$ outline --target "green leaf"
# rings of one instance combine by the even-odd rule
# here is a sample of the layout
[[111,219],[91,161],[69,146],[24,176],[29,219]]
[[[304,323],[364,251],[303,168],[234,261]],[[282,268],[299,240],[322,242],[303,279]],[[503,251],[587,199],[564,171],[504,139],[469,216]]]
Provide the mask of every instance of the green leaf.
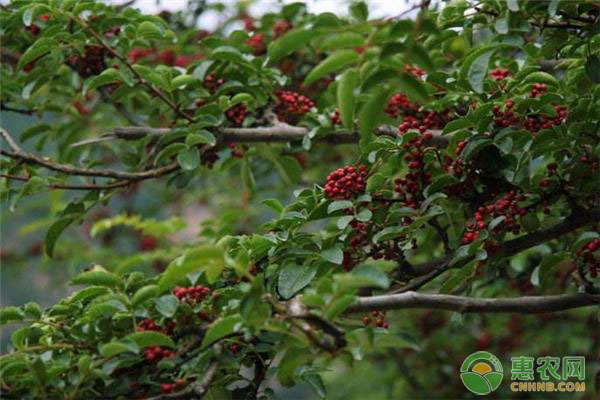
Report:
[[188,85],[198,81],[197,77],[193,75],[186,74],[182,74],[172,79],[171,83],[171,87],[175,89],[177,89]]
[[133,306],[136,306],[142,304],[146,301],[156,296],[157,290],[157,285],[153,284],[149,285],[139,288],[136,292],[132,298],[131,302]]
[[337,200],[330,203],[327,208],[327,213],[330,214],[336,211],[350,208],[351,209],[353,208],[353,204],[351,201],[347,200]]
[[211,54],[212,58],[235,62],[240,63],[244,61],[242,53],[234,47],[230,46],[221,46],[214,49]]
[[214,135],[210,131],[203,129],[194,130],[194,132],[187,135],[186,138],[186,145],[190,146],[194,146],[198,144],[207,144],[210,146],[214,146],[216,143],[216,139]]
[[367,209],[363,209],[363,210],[359,212],[356,216],[357,221],[366,222],[371,220],[373,214],[371,210]]
[[267,199],[260,202],[263,204],[267,206],[280,213],[284,210],[284,207],[278,199]]
[[141,348],[156,346],[174,348],[176,347],[172,339],[168,336],[162,333],[154,331],[146,331],[144,332],[136,332],[126,336],[123,340],[131,340]]
[[358,84],[358,70],[354,68],[346,70],[341,76],[337,88],[337,101],[340,112],[340,117],[345,128],[349,129],[353,129],[354,119],[355,96],[354,91]]
[[474,274],[476,267],[477,261],[473,260],[453,275],[447,280],[443,284],[438,293],[444,294],[448,294],[455,288]]
[[506,16],[502,16],[504,17],[498,18],[495,20],[495,24],[494,26],[496,31],[501,34],[507,34],[509,31],[508,21],[508,17]]
[[544,83],[553,86],[558,86],[559,84],[556,78],[548,73],[541,71],[536,71],[526,76],[523,82],[528,83]]
[[585,70],[589,78],[595,83],[600,83],[600,58],[596,55],[590,55],[587,59],[585,66]]
[[17,322],[23,320],[25,315],[21,309],[17,307],[13,306],[8,306],[6,307],[0,308],[0,325],[2,325],[13,322]]
[[484,87],[483,82],[487,75],[489,64],[490,58],[494,53],[496,49],[491,49],[477,57],[471,64],[468,70],[468,81],[471,87],[475,92],[479,93],[483,93]]
[[388,90],[379,90],[367,100],[366,104],[362,108],[359,115],[360,148],[363,148],[373,141],[374,137],[374,130],[380,120],[388,98]]
[[22,143],[42,133],[49,131],[53,128],[49,125],[44,123],[38,123],[40,124],[35,124],[26,129],[24,129],[20,135],[20,139]]
[[168,294],[154,300],[156,309],[159,313],[165,317],[170,318],[174,316],[179,304],[179,300],[173,294]]
[[119,71],[113,68],[108,68],[101,73],[101,74],[88,79],[84,85],[82,90],[84,93],[88,91],[93,90],[101,86],[117,82],[123,82],[123,77]]
[[350,64],[356,63],[359,59],[359,55],[353,50],[339,50],[328,57],[315,66],[308,74],[304,80],[303,85],[309,85],[318,80]]
[[48,257],[52,258],[54,249],[56,242],[61,234],[74,220],[73,218],[64,218],[58,220],[51,225],[46,235],[45,241],[45,245],[46,253]]
[[366,40],[364,36],[357,32],[348,31],[346,32],[342,32],[338,34],[332,35],[325,38],[318,44],[319,48],[323,51],[343,49],[359,47],[364,45]]
[[333,321],[336,317],[340,315],[351,305],[356,301],[356,296],[352,295],[344,295],[331,302],[328,306],[326,310],[324,315],[326,320]]
[[113,341],[105,344],[101,346],[99,351],[101,356],[107,358],[116,356],[116,355],[129,352],[130,353],[139,354],[140,347],[133,341]]
[[49,38],[42,38],[38,40],[23,53],[19,58],[17,66],[17,69],[22,69],[26,65],[33,61],[38,59],[43,55],[48,53],[54,48],[59,45],[53,40]]
[[390,283],[389,279],[385,273],[378,268],[372,265],[362,265],[354,270],[352,274],[356,276],[361,277],[371,282],[371,285],[378,287],[382,289],[386,289],[389,287]]
[[280,271],[278,282],[278,292],[284,299],[288,299],[309,284],[316,274],[317,272],[317,268],[302,265],[298,265],[294,263],[288,263]]
[[559,4],[561,0],[551,0],[548,5],[548,13],[550,17],[554,17],[556,14],[558,7]]
[[99,286],[114,287],[119,286],[124,284],[120,277],[113,273],[107,271],[103,268],[99,266],[95,266],[92,270],[83,272],[70,280],[70,285],[90,285]]
[[30,302],[26,304],[25,303],[24,310],[26,314],[34,319],[40,319],[42,315],[42,310],[38,303],[32,302]]
[[417,43],[414,43],[410,51],[410,56],[414,63],[424,68],[429,71],[433,71],[434,67],[433,61],[431,59],[427,50],[421,45]]
[[216,262],[217,263],[224,263],[224,252],[221,247],[212,245],[201,245],[190,250],[170,263],[160,278],[158,284],[158,293],[162,293],[166,290],[174,287],[176,283],[186,278],[187,274],[204,269],[208,263]]
[[90,368],[92,363],[92,357],[86,354],[84,354],[79,358],[78,363],[78,367],[79,371],[82,375],[86,375],[90,372]]
[[344,217],[340,217],[337,221],[337,225],[338,229],[342,230],[346,228],[350,222],[354,219],[354,216],[342,216]]
[[199,150],[195,147],[191,147],[178,153],[177,158],[178,163],[183,170],[190,171],[195,169],[199,166],[200,160]]
[[235,314],[227,317],[221,318],[212,323],[207,330],[202,343],[202,347],[207,346],[226,336],[239,331],[241,328],[243,322],[242,318],[239,314]]
[[320,254],[321,257],[330,262],[336,264],[341,265],[344,257],[342,249],[338,247],[333,247],[322,251]]
[[268,49],[268,56],[270,63],[273,63],[303,47],[312,40],[320,36],[320,31],[315,29],[296,29],[288,32],[278,39],[269,44]]
[[429,95],[422,82],[415,77],[411,74],[403,72],[398,77],[398,82],[402,91],[409,97],[414,101],[419,101],[424,102],[428,101]]
[[526,232],[533,232],[540,228],[540,222],[537,216],[533,213],[528,213],[528,214],[521,218],[521,222]]
[[161,28],[157,25],[149,21],[144,21],[138,26],[137,31],[137,37],[141,39],[152,40],[157,40],[162,38],[163,34]]
[[507,4],[510,11],[516,12],[519,11],[519,7],[518,0],[507,0]]
[[155,159],[154,164],[157,165],[164,160],[169,158],[189,147],[183,143],[172,143],[159,152]]
[[361,21],[366,21],[368,17],[368,8],[366,3],[362,1],[359,1],[352,4],[349,9],[350,13],[351,16],[357,20],[363,22]]
[[254,176],[251,168],[248,161],[245,158],[242,163],[241,170],[241,176],[242,182],[244,186],[244,189],[252,195],[256,192],[256,184]]
[[325,385],[320,375],[316,373],[305,373],[301,375],[301,379],[305,382],[309,384],[309,385],[317,395],[319,398],[324,399],[327,397],[327,393]]

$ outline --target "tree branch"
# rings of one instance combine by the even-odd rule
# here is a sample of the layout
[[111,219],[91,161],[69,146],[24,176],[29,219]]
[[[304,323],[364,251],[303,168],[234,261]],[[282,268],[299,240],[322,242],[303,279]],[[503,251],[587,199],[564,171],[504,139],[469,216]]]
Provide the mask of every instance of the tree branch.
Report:
[[[91,184],[85,185],[63,184],[47,184],[47,187],[51,189],[76,190],[84,190],[88,191],[93,190],[104,190],[117,188],[124,187],[129,185],[133,182],[127,181],[117,181],[117,182],[106,184]],[[22,182],[26,182],[31,179],[27,177],[4,174],[0,173],[0,177],[5,179],[14,180]]]
[[475,312],[480,313],[536,313],[555,312],[600,304],[600,295],[595,295],[579,293],[550,296],[530,296],[511,298],[478,298],[437,294],[423,294],[411,291],[406,293],[357,298],[357,303],[348,309],[347,313],[358,313],[376,310],[393,310],[413,308],[422,309],[437,309],[465,313]]
[[12,151],[1,150],[0,154],[32,164],[39,165],[47,169],[71,175],[82,176],[89,176],[111,178],[133,181],[138,181],[147,179],[156,178],[169,174],[179,169],[178,163],[174,162],[165,166],[140,172],[126,172],[107,169],[92,169],[75,167],[46,160],[46,159],[22,150],[12,138],[4,129],[0,127],[0,135],[8,144]]

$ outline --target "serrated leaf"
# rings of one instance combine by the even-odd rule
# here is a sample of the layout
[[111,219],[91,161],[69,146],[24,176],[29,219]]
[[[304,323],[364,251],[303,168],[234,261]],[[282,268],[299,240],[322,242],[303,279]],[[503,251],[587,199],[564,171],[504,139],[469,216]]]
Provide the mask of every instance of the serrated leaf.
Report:
[[316,274],[318,269],[311,267],[288,262],[280,271],[278,281],[278,292],[284,299],[288,299],[309,284]]
[[202,342],[202,347],[205,347],[226,336],[236,332],[241,328],[243,321],[242,317],[238,314],[237,314],[222,318],[221,318],[212,323],[208,328]]
[[359,59],[359,55],[353,50],[339,50],[328,57],[315,66],[308,74],[304,80],[303,85],[309,85],[318,80],[350,64],[356,63]]
[[99,266],[95,266],[92,270],[83,272],[71,279],[70,282],[71,285],[91,285],[98,286],[115,287],[124,284],[120,277],[113,273],[109,272],[105,270]]

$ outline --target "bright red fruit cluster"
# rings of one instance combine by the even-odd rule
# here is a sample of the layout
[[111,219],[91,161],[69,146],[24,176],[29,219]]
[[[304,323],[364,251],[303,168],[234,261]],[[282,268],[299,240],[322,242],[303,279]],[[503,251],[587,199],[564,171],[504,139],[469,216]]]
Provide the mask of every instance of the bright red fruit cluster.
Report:
[[258,56],[262,55],[266,53],[267,48],[266,44],[264,40],[264,34],[260,33],[256,33],[253,35],[248,39],[247,39],[245,43],[249,46],[253,48],[253,53],[254,55]]
[[490,73],[490,75],[495,81],[500,81],[506,78],[510,73],[508,69],[504,68],[495,68],[497,69],[493,69]]
[[390,98],[386,107],[384,110],[387,114],[394,118],[404,115],[411,112],[414,113],[418,112],[419,108],[417,104],[412,103],[409,98],[405,95],[401,93],[397,93]]
[[537,132],[541,129],[550,129],[555,126],[559,125],[564,122],[567,116],[567,110],[565,106],[555,105],[554,107],[557,115],[554,117],[544,115],[540,116],[539,115],[529,116],[523,124],[524,128],[533,133]]
[[273,29],[273,34],[275,38],[281,36],[286,32],[292,28],[292,25],[286,20],[279,20],[274,24]]
[[600,239],[594,239],[589,242],[579,250],[579,253],[587,264],[590,275],[592,278],[596,278],[598,275],[598,270],[600,267],[600,262],[595,258],[594,254],[600,247]]
[[431,183],[431,174],[425,171],[425,164],[423,160],[424,155],[423,148],[423,142],[428,140],[432,137],[431,133],[426,133],[421,138],[417,137],[412,138],[409,142],[403,145],[407,152],[403,159],[408,162],[408,168],[412,171],[406,174],[404,178],[397,178],[394,180],[395,186],[395,191],[404,202],[407,207],[418,208],[422,197],[422,190]]
[[374,310],[376,311],[372,311],[371,315],[373,319],[367,315],[363,317],[362,321],[365,326],[369,326],[374,319],[374,322],[375,326],[387,329],[389,328],[389,324],[385,317],[385,312]]
[[154,320],[150,319],[144,319],[140,324],[137,329],[138,332],[153,331],[158,331],[158,332],[162,331],[162,327],[157,324]]
[[324,188],[325,194],[328,198],[349,199],[356,195],[364,192],[366,185],[366,181],[368,173],[366,166],[361,164],[358,168],[351,166],[340,168],[330,173],[327,178],[327,181]]
[[333,125],[340,125],[341,123],[340,113],[339,109],[335,109],[335,111],[334,112],[330,114],[330,118]]
[[84,45],[84,55],[72,55],[68,58],[67,63],[70,67],[77,71],[80,76],[84,78],[99,74],[106,69],[106,64],[104,58],[106,54],[106,51],[104,47],[95,45]]
[[290,91],[281,91],[275,94],[279,102],[275,107],[275,111],[278,116],[283,119],[287,114],[294,114],[301,115],[307,113],[315,105],[313,101],[307,97],[296,92]]
[[426,73],[425,70],[422,69],[418,67],[410,65],[411,64],[406,64],[404,68],[405,72],[407,72],[413,75],[418,78],[422,78]]
[[240,103],[230,108],[226,112],[226,116],[228,120],[232,122],[238,126],[241,126],[246,117],[247,113],[247,109],[244,103]]
[[498,126],[503,127],[507,127],[513,125],[518,125],[520,121],[518,117],[513,113],[514,101],[512,100],[507,100],[505,103],[505,112],[501,111],[500,107],[499,105],[495,105],[492,110],[494,117],[494,121]]
[[[499,234],[511,231],[514,235],[519,234],[521,229],[520,225],[516,222],[516,218],[527,215],[527,210],[518,205],[518,201],[524,200],[524,195],[517,195],[515,191],[510,191],[496,201],[479,207],[474,216],[475,220],[473,223],[467,223],[467,227],[468,231],[463,235],[463,244],[469,244],[478,239],[481,231],[488,229],[487,217],[490,221],[500,216],[505,218],[493,228],[493,232]],[[493,249],[494,245],[489,248]]]
[[221,86],[225,81],[221,78],[217,78],[215,74],[208,74],[205,78],[203,83],[204,87],[212,93],[214,93],[220,85]]
[[163,358],[167,358],[175,356],[175,352],[171,350],[157,346],[152,346],[144,349],[144,358],[149,362],[157,362],[163,359]]
[[547,90],[547,85],[543,83],[534,83],[531,90],[530,95],[531,98],[535,98],[540,96],[544,94]]
[[173,294],[181,301],[186,301],[190,303],[199,303],[207,296],[211,293],[211,289],[207,287],[200,285],[195,286],[187,288],[177,287],[173,290]]

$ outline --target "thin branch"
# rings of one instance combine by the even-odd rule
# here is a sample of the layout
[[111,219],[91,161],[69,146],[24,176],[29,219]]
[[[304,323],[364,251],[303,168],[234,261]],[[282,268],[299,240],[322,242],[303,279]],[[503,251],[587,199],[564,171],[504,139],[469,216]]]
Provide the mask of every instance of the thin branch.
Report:
[[27,109],[15,108],[8,106],[2,102],[0,102],[0,110],[5,111],[28,115],[32,115],[36,113],[37,111],[38,110],[32,109]]
[[56,163],[36,155],[27,152],[21,149],[8,133],[4,129],[0,127],[0,135],[7,143],[13,152],[1,150],[0,154],[4,155],[11,158],[24,161],[31,164],[39,165],[47,169],[71,175],[82,176],[88,176],[112,178],[133,181],[138,181],[147,179],[156,178],[169,174],[179,169],[178,163],[174,162],[165,166],[140,172],[126,172],[107,169],[93,169],[74,167],[68,165]]
[[[113,189],[127,186],[133,183],[129,181],[118,181],[113,183],[107,184],[90,184],[86,185],[58,184],[54,184],[50,183],[45,186],[51,189],[74,190],[83,190],[88,191]],[[5,179],[14,180],[22,182],[26,182],[31,179],[27,177],[11,175],[0,173],[0,177]]]
[[481,298],[436,294],[424,294],[411,291],[407,293],[358,298],[357,303],[348,309],[347,313],[358,313],[376,310],[393,310],[414,308],[421,309],[437,309],[463,313],[538,313],[555,312],[600,304],[600,295],[595,295],[579,293],[550,296],[530,296],[511,298]]

